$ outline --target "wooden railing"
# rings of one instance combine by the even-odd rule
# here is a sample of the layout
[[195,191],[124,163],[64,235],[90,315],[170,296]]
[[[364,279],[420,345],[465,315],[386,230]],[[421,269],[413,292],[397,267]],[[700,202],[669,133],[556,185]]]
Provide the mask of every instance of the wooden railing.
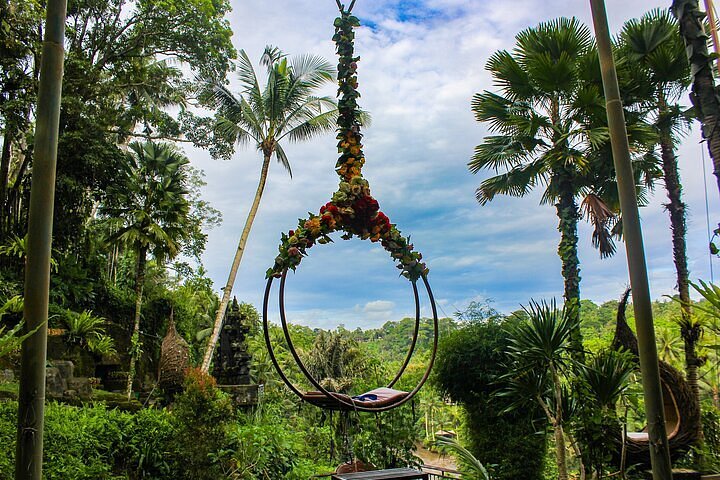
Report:
[[462,477],[459,471],[442,467],[430,465],[423,465],[421,468],[424,473],[428,473],[430,480],[458,479],[462,479]]

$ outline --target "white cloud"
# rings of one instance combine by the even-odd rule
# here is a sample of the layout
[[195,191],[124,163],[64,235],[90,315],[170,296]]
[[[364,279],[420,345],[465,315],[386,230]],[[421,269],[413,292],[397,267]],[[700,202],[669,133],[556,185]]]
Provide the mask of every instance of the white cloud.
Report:
[[377,300],[366,303],[362,310],[365,313],[375,314],[376,313],[385,313],[392,312],[395,306],[395,302],[384,300]]
[[[540,206],[537,193],[522,199],[499,198],[481,208],[474,199],[474,189],[488,173],[470,176],[465,165],[487,130],[472,117],[469,101],[474,93],[493,86],[484,64],[495,49],[512,49],[517,31],[561,15],[575,15],[590,25],[589,6],[586,2],[526,0],[495,2],[476,0],[426,0],[428,8],[448,13],[445,17],[420,24],[398,21],[397,1],[357,1],[356,14],[375,23],[375,27],[358,30],[357,53],[362,57],[359,74],[362,107],[371,112],[374,120],[364,139],[367,162],[364,172],[382,208],[424,255],[432,270],[430,278],[435,294],[455,310],[475,296],[495,298],[498,309],[509,312],[530,298],[561,297],[560,263],[556,253],[558,237],[554,206]],[[354,308],[392,297],[395,319],[414,311],[406,281],[397,277],[397,271],[382,250],[356,242],[341,242],[315,247],[288,284],[288,300],[295,319],[313,325],[333,326],[339,323],[365,322]],[[294,170],[294,179],[274,163],[234,290],[238,298],[260,305],[264,288],[264,271],[272,264],[281,232],[294,227],[298,219],[328,201],[338,182],[333,169],[337,156],[333,134],[309,142],[285,147]],[[276,45],[290,54],[310,52],[334,60],[332,21],[336,14],[332,3],[312,0],[274,0],[271,4],[258,0],[236,1],[231,19],[236,47],[245,49],[253,60],[259,58],[265,44]],[[213,162],[204,151],[189,150],[193,163],[206,171],[205,197],[224,214],[224,224],[210,232],[205,264],[217,287],[223,285],[257,184],[261,158],[253,149],[240,150],[230,162]],[[702,172],[697,132],[690,134],[679,151],[685,199],[689,207],[688,246],[692,278],[709,278]],[[642,214],[652,291],[656,297],[673,291],[674,282],[667,214],[663,211],[664,193],[660,187]],[[615,258],[601,261],[591,246],[588,227],[580,227],[581,288],[583,296],[599,302],[618,297],[628,279],[622,243]],[[607,5],[612,30],[616,31],[623,21],[654,7],[667,8],[666,1],[608,0]],[[717,221],[720,210],[714,181],[708,170],[711,222]]]

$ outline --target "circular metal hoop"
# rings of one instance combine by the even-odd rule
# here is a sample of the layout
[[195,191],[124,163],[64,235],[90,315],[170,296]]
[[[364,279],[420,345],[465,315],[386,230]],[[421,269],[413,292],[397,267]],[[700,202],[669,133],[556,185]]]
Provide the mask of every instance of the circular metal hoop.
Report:
[[[380,407],[368,407],[343,395],[328,391],[311,375],[300,358],[294,346],[290,336],[284,306],[284,290],[287,273],[285,268],[281,277],[279,297],[279,307],[282,327],[288,347],[298,367],[310,383],[328,398],[332,398],[345,407],[358,411],[371,412],[381,412],[400,406],[413,398],[426,382],[433,367],[437,351],[439,325],[436,306],[432,291],[425,275],[421,276],[429,298],[433,316],[433,346],[430,359],[423,376],[419,382],[405,397],[394,403]],[[288,379],[280,366],[274,353],[269,333],[268,306],[271,289],[274,278],[270,277],[267,281],[263,304],[263,319],[264,337],[272,363],[283,381],[293,393],[302,398],[304,394]],[[419,332],[420,314],[419,298],[416,281],[412,282],[416,311],[415,328],[412,342],[407,355],[401,367],[387,388],[394,386],[402,376],[410,361],[415,349]]]

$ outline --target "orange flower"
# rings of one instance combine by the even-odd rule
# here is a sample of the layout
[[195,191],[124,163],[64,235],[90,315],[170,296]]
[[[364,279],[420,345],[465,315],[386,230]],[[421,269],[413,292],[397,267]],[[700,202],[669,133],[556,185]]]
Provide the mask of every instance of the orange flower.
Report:
[[320,234],[320,218],[318,217],[314,217],[304,223],[304,227],[314,236],[316,236]]

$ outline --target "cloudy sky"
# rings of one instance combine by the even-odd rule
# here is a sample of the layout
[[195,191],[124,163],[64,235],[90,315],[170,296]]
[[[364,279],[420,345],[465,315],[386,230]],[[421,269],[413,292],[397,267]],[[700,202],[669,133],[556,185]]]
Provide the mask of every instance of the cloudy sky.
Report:
[[[512,49],[517,31],[560,16],[575,16],[591,26],[589,2],[552,0],[357,0],[355,11],[365,25],[357,33],[361,106],[373,115],[373,125],[365,131],[366,166],[363,171],[381,208],[427,258],[432,286],[442,315],[462,309],[471,301],[489,299],[505,313],[530,300],[562,296],[562,279],[556,250],[559,237],[554,207],[539,205],[539,194],[521,198],[499,198],[482,208],[474,199],[475,188],[488,174],[471,175],[465,167],[475,147],[488,132],[470,113],[471,95],[493,86],[484,66],[487,59],[497,49]],[[371,327],[412,314],[412,291],[380,246],[357,240],[338,240],[334,244],[314,247],[296,274],[288,277],[286,300],[290,321],[317,326]],[[292,180],[279,164],[273,163],[266,189],[235,284],[234,295],[260,307],[264,288],[264,272],[273,262],[281,232],[293,227],[299,218],[318,210],[337,188],[335,139],[333,134],[306,143],[285,145],[294,173]],[[314,53],[335,61],[332,24],[337,12],[334,0],[234,0],[231,18],[235,46],[257,61],[266,43],[277,46],[289,54]],[[218,290],[225,284],[237,242],[257,185],[261,159],[254,149],[243,149],[227,162],[211,160],[204,151],[188,150],[195,166],[205,171],[207,184],[203,195],[224,215],[223,225],[211,231],[204,263]],[[687,137],[679,151],[681,171],[689,213],[688,253],[692,279],[710,279],[702,152],[697,131]],[[652,294],[655,298],[674,293],[674,274],[664,192],[659,188],[642,215]],[[599,303],[619,296],[627,282],[626,261],[622,244],[615,258],[601,260],[590,244],[590,228],[580,226],[581,295]],[[655,7],[667,7],[669,0],[607,0],[611,30],[616,33],[623,22]],[[718,193],[707,165],[710,219],[718,219]]]

